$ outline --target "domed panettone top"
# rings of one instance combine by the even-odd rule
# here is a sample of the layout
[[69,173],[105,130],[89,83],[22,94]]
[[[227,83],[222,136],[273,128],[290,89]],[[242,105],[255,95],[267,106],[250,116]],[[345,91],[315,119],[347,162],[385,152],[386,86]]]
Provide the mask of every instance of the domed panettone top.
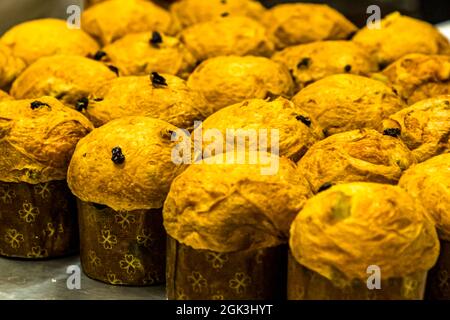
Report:
[[[164,74],[157,74],[149,76],[133,76],[116,78],[106,82],[99,86],[90,97],[87,108],[84,111],[86,116],[93,122],[95,126],[100,126],[111,120],[126,116],[147,116],[164,120],[182,129],[192,129],[195,121],[202,120],[212,113],[212,109],[206,102],[202,95],[188,88],[185,81],[175,76]],[[166,84],[158,84],[156,79],[160,79]]]
[[431,216],[435,222],[437,227],[439,236],[446,241],[450,241],[450,153],[446,153],[429,159],[422,163],[416,165],[407,170],[401,178],[398,185],[403,188],[410,194],[420,201]]
[[22,59],[29,65],[41,57],[50,56],[57,54],[61,54],[87,56],[95,53],[99,48],[98,43],[86,33],[79,29],[69,29],[65,20],[47,18],[29,21],[16,25],[8,31],[0,38],[0,42],[11,48],[13,54]]
[[395,137],[384,135],[374,130],[368,129],[361,129],[335,134],[313,145],[298,163],[298,167],[302,170],[310,183],[314,192],[318,192],[326,183],[331,184],[360,181],[396,184],[405,170],[412,165],[416,163],[414,156],[401,140]]
[[380,267],[382,279],[404,277],[419,272],[426,272],[434,265],[439,254],[439,243],[434,225],[421,206],[405,191],[397,186],[369,183],[350,183],[335,186],[309,199],[292,224],[290,232],[290,249],[297,262],[304,266],[337,283],[347,280],[349,282],[355,279],[366,281],[369,276],[367,270],[369,266],[374,265]]
[[23,182],[35,184],[56,180],[65,180],[70,159],[78,141],[93,129],[92,124],[80,113],[63,105],[57,100],[51,97],[42,97],[37,99],[4,101],[0,103],[0,148],[2,152],[0,156],[0,181],[9,182]]
[[117,211],[122,210],[127,211],[143,209],[161,208],[173,179],[182,171],[183,167],[175,165],[171,156],[172,150],[176,143],[171,141],[171,134],[178,128],[161,120],[145,117],[135,116],[114,120],[103,126],[94,130],[79,142],[71,160],[67,176],[69,187],[76,196],[83,201],[106,205]]
[[260,169],[269,165],[261,161],[256,164],[252,164],[248,161],[243,164],[237,164],[222,162],[222,164],[215,163],[219,156],[223,159],[223,154],[210,158],[211,162],[205,162],[192,164],[180,175],[173,182],[163,209],[164,225],[169,235],[178,241],[195,249],[205,249],[220,252],[229,252],[241,250],[265,248],[279,245],[286,242],[290,223],[302,207],[307,198],[312,195],[307,181],[296,172],[294,164],[288,159],[266,154],[267,157],[276,157],[279,162],[277,173],[265,175]]

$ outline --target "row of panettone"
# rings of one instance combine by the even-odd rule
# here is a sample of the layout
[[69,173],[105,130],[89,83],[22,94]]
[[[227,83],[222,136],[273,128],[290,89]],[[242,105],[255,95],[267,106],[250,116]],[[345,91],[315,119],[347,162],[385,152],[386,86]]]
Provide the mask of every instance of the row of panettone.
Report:
[[[9,257],[48,258],[80,251],[83,269],[88,276],[111,284],[146,285],[166,282],[169,299],[258,299],[277,298],[302,299],[422,299],[426,283],[428,298],[449,298],[450,250],[449,165],[450,105],[450,69],[449,43],[437,30],[423,22],[394,13],[383,20],[381,30],[361,29],[349,40],[357,29],[336,11],[324,5],[302,4],[280,5],[268,10],[251,0],[182,0],[172,5],[170,13],[145,0],[107,0],[84,11],[81,30],[68,30],[64,21],[44,19],[17,25],[0,38],[0,86],[10,93],[0,94],[0,150],[0,254]],[[261,174],[265,163],[211,164],[225,156],[208,147],[208,128],[225,135],[228,129],[279,130],[279,155],[265,155],[280,164],[274,175]],[[203,153],[210,160],[188,166],[174,163],[173,152],[179,144],[171,138],[178,128],[193,131],[193,136],[204,136]],[[366,283],[368,266],[377,266],[381,272],[381,290],[368,290]],[[235,141],[224,139],[223,150]],[[194,130],[195,120],[205,121]]]

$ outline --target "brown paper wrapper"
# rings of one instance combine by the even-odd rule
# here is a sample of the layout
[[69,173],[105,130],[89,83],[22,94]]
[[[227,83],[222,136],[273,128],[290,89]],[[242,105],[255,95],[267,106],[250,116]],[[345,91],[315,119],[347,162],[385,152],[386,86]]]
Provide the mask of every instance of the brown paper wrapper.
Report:
[[78,252],[78,232],[76,206],[75,199],[68,188],[66,181],[51,181],[45,183],[37,184],[0,182],[0,255],[15,258],[38,259],[62,256]]
[[115,285],[124,285],[143,286],[163,283],[165,279],[165,266],[166,234],[163,226],[162,209],[123,211],[119,212],[107,207],[102,208],[89,203],[78,201],[80,232],[80,242],[81,248],[80,255],[83,271],[91,278]]
[[441,246],[440,253],[438,260],[434,267],[429,271],[427,279],[427,285],[425,297],[428,300],[450,300],[450,241],[441,240],[440,242]]
[[297,262],[290,252],[288,260],[288,300],[419,300],[423,299],[426,280],[426,273],[421,272],[400,278],[392,278],[384,280],[381,269],[381,289],[368,289],[366,281],[356,280],[349,283],[343,282],[338,284],[303,266]]
[[222,253],[206,250],[197,250],[182,244],[172,238],[168,237],[166,285],[168,300],[242,300],[284,299],[286,295],[286,265],[287,245],[255,250],[250,250],[227,253]]

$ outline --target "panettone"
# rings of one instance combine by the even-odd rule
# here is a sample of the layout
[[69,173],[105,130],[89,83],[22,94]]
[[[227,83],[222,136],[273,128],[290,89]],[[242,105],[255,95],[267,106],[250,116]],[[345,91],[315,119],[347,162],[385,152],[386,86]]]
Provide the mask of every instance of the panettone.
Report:
[[70,55],[56,55],[54,56],[41,58],[30,66],[17,78],[13,84],[10,92],[12,96],[18,99],[31,98],[46,95],[55,97],[67,105],[78,109],[82,108],[83,104],[77,103],[80,99],[82,100],[86,97],[100,84],[105,81],[115,78],[116,74],[105,65],[99,62],[85,57]]
[[309,181],[314,192],[318,192],[323,186],[357,181],[396,184],[405,170],[416,162],[411,152],[400,139],[379,133],[370,129],[360,129],[336,134],[318,142],[310,148],[298,163],[298,167]]
[[[278,139],[276,148],[280,156],[285,156],[294,161],[298,161],[309,148],[323,137],[322,131],[310,118],[307,113],[297,107],[291,102],[283,98],[279,98],[272,101],[260,99],[251,99],[223,108],[210,116],[194,131],[194,136],[203,134],[206,135],[208,130],[219,130],[223,137],[226,137],[223,142],[222,151],[226,152],[228,146],[234,147],[236,137],[240,137],[244,138],[248,135],[249,150],[259,150],[263,151],[267,150],[271,147],[273,130],[277,130]],[[208,147],[211,142],[206,142],[203,137],[204,144],[203,156],[208,156]],[[261,138],[262,134],[268,140],[265,144]],[[235,134],[230,136],[229,135],[230,130],[235,130]],[[255,133],[253,137],[249,137],[251,133]],[[215,154],[219,150],[213,150]]]
[[216,110],[240,102],[245,99],[256,98],[272,98],[278,96],[284,96],[289,97],[293,94],[294,84],[287,68],[283,65],[263,57],[245,56],[247,57],[230,56],[209,59],[200,64],[188,78],[188,86],[204,95],[209,104]]
[[6,100],[10,100],[13,98],[11,97],[5,92],[1,90],[0,91],[0,101]]
[[176,2],[171,5],[170,10],[174,17],[183,28],[199,23],[210,21],[225,15],[238,16],[246,16],[259,20],[262,16],[265,10],[263,6],[258,1],[252,0],[207,0],[209,1],[201,0],[182,0]]
[[67,176],[69,187],[78,198],[85,202],[91,202],[105,205],[117,211],[161,208],[173,179],[183,168],[174,164],[171,157],[172,150],[177,142],[171,141],[171,132],[176,131],[176,127],[162,120],[139,116],[133,116],[114,120],[101,127],[96,129],[79,142],[71,161]]
[[268,38],[265,27],[258,22],[248,17],[236,16],[224,17],[201,23],[194,25],[183,30],[180,34],[180,40],[193,54],[197,60],[202,61],[213,57],[229,55],[235,55],[242,56],[246,55],[265,56],[270,56],[274,49],[273,44]]
[[105,82],[97,88],[89,98],[88,105],[83,111],[88,118],[92,121],[95,126],[100,126],[111,120],[127,116],[147,116],[160,119],[168,122],[182,129],[192,129],[195,121],[201,121],[213,112],[206,102],[202,95],[188,88],[185,81],[175,76],[163,74],[158,76],[163,78],[166,85],[162,85],[154,84],[150,76],[135,76],[121,77]]
[[420,101],[409,107],[401,110],[391,116],[383,122],[384,131],[396,131],[400,137],[412,152],[419,163],[429,158],[450,150],[450,144],[449,140],[450,134],[450,95],[445,95]]
[[29,64],[42,57],[61,54],[87,56],[96,52],[99,48],[98,43],[82,30],[68,28],[66,20],[53,19],[49,18],[29,21],[16,25],[8,31],[0,38],[0,42],[11,48],[13,55],[22,59]]
[[327,5],[322,4],[302,3],[293,3],[289,4],[280,4],[273,7],[267,11],[262,21],[266,26],[271,38],[279,50],[289,46],[324,40],[343,40],[349,38],[358,28],[341,14]]
[[387,67],[379,74],[375,74],[374,77],[391,84],[399,93],[400,96],[410,105],[416,102],[427,98],[445,94],[450,94],[450,56],[440,55],[408,54],[399,59]]
[[171,33],[176,31],[169,12],[149,1],[139,0],[129,0],[125,1],[119,0],[108,0],[95,5],[89,8],[82,13],[81,22],[82,29],[104,45],[111,43],[127,34],[148,31],[157,31]]
[[400,97],[388,86],[380,81],[375,80],[361,76],[348,74],[340,74],[326,77],[308,86],[303,89],[293,97],[292,101],[311,115],[324,130],[325,135],[329,135],[350,130],[362,128],[368,128],[380,130],[382,127],[382,120],[401,109],[405,106]]
[[196,60],[192,55],[177,38],[171,37],[156,31],[143,33],[129,34],[102,49],[97,55],[100,60],[110,63],[117,67],[120,71],[121,76],[134,75],[142,75],[154,72],[166,73],[180,76],[186,78],[194,68],[196,64]]
[[411,53],[436,54],[450,54],[450,47],[448,39],[429,23],[406,16],[403,16],[396,12],[385,17],[381,22],[380,29],[374,28],[370,29],[366,27],[357,32],[352,40],[364,47],[368,53],[376,58],[380,66],[385,66],[391,63],[405,55]]
[[285,64],[289,69],[296,83],[298,90],[311,83],[330,75],[337,74],[348,73],[367,76],[378,70],[378,66],[375,60],[370,56],[361,47],[350,41],[320,41],[316,42],[289,47],[273,55],[272,59]]
[[[436,262],[439,251],[439,243],[433,222],[427,217],[423,208],[406,192],[399,187],[380,184],[359,182],[339,185],[323,192],[308,200],[292,224],[290,232],[290,248],[295,262],[332,282],[333,289],[321,295],[331,294],[334,288],[339,287],[345,292],[352,288],[366,294],[371,291],[376,299],[378,294],[387,298],[420,298],[420,292],[424,285],[424,275]],[[381,271],[381,290],[372,290],[368,290],[369,266],[374,266]],[[303,294],[312,298],[305,290],[315,290],[311,282],[308,287],[303,289]],[[296,281],[293,273],[288,284]],[[341,299],[346,297],[341,296],[333,298]],[[357,284],[361,284],[360,288],[355,288]],[[399,281],[402,288],[397,287]]]
[[2,153],[0,160],[0,181],[9,182],[26,182],[32,184],[44,183],[53,180],[65,180],[67,168],[75,146],[80,139],[92,130],[92,125],[83,115],[72,109],[66,107],[57,100],[51,97],[43,97],[34,99],[4,101],[0,103],[0,146]]
[[5,88],[7,89],[17,76],[22,72],[25,67],[25,63],[21,59],[14,56],[12,50],[7,46],[0,42],[0,88]]

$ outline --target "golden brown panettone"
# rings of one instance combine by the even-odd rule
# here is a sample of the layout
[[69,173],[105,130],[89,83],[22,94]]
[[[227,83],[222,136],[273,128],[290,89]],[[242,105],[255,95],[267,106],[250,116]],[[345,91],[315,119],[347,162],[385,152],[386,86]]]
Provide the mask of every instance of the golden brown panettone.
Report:
[[439,252],[439,243],[433,223],[427,216],[422,206],[406,192],[397,186],[361,182],[338,185],[319,194],[307,201],[302,211],[298,214],[291,227],[290,234],[290,249],[297,262],[336,283],[357,279],[366,281],[369,276],[367,270],[369,266],[374,265],[380,267],[382,279],[399,278],[418,272],[427,272],[436,262]]
[[273,7],[265,13],[263,21],[267,28],[271,38],[279,50],[289,46],[324,40],[340,40],[349,38],[358,28],[341,14],[327,5],[322,4],[300,3],[295,3],[291,4],[280,4]]
[[0,42],[0,88],[7,88],[22,71],[25,67],[25,63],[21,59],[14,56],[12,50],[7,46]]
[[57,100],[51,97],[42,97],[37,99],[4,101],[0,103],[0,148],[2,152],[0,159],[0,181],[9,182],[24,182],[35,184],[56,180],[65,180],[68,165],[76,144],[85,135],[93,129],[92,124],[80,113],[63,105]]
[[438,55],[408,54],[391,64],[383,70],[381,74],[375,74],[373,78],[378,78],[383,81],[389,82],[399,93],[402,98],[410,105],[416,102],[427,98],[445,94],[450,94],[450,56]]
[[421,202],[426,210],[432,217],[436,224],[440,238],[450,242],[450,153],[446,153],[429,159],[408,169],[401,178],[398,185],[403,188],[410,194]]
[[143,209],[161,208],[172,181],[183,167],[175,165],[171,158],[171,153],[176,142],[171,142],[171,132],[177,130],[176,127],[164,121],[147,117],[136,116],[116,119],[101,127],[94,130],[79,142],[70,163],[67,175],[68,183],[71,190],[81,201],[106,205],[116,211],[127,211]]
[[292,101],[307,112],[320,123],[319,124],[324,130],[325,135],[329,135],[350,130],[362,128],[381,129],[383,119],[405,107],[403,102],[390,87],[380,81],[356,75],[346,74],[339,74],[326,77],[310,85],[303,89],[293,97]]
[[37,19],[39,20],[28,21],[15,26],[8,31],[1,37],[0,42],[11,48],[13,54],[18,57],[24,60],[26,64],[30,64],[39,58],[58,54],[62,54],[86,56],[93,54],[100,48],[95,40],[82,30],[68,28],[66,21],[57,19]]
[[164,77],[166,85],[155,85],[148,76],[137,76],[121,77],[105,82],[95,90],[90,97],[88,105],[85,110],[85,114],[93,123],[96,127],[102,125],[111,120],[127,116],[147,116],[164,120],[182,129],[192,129],[195,120],[202,120],[213,112],[206,102],[202,95],[188,88],[185,81],[175,76],[163,74],[158,76]]
[[320,41],[311,43],[289,47],[273,55],[272,59],[285,64],[289,69],[296,83],[298,90],[311,83],[330,75],[336,74],[347,73],[362,75],[368,75],[378,70],[377,62],[360,47],[351,41]]
[[411,106],[400,111],[392,115],[388,119],[383,122],[384,131],[396,132],[412,152],[418,161],[420,162],[439,154],[450,151],[450,95],[445,95],[420,101]]
[[248,162],[244,164],[228,163],[223,160],[224,154],[209,158],[211,163],[196,163],[191,165],[173,181],[163,209],[164,225],[169,235],[181,243],[196,249],[205,249],[220,252],[228,252],[272,247],[285,243],[288,230],[291,222],[302,207],[307,198],[312,195],[307,181],[296,172],[294,164],[286,158],[272,155],[273,160],[278,161],[278,171],[274,174],[261,174],[261,168],[268,165],[257,161],[256,165]]
[[89,8],[83,12],[81,22],[82,29],[95,38],[104,45],[111,43],[127,34],[148,31],[156,31],[172,33],[174,32],[170,14],[167,11],[151,2],[142,0],[109,0],[95,5]]
[[187,27],[195,24],[212,20],[216,18],[229,15],[234,16],[247,16],[259,20],[262,16],[265,10],[263,6],[258,1],[252,0],[183,0],[175,2],[171,5],[170,10],[174,17],[182,27]]
[[245,56],[247,57],[229,56],[209,59],[198,66],[188,79],[188,86],[197,91],[201,92],[210,104],[216,111],[224,107],[240,102],[245,99],[258,98],[264,98],[278,96],[284,96],[289,97],[293,94],[294,85],[288,70],[284,65],[263,57]]
[[[133,75],[146,75],[152,72],[166,73],[180,76],[186,78],[194,68],[196,64],[196,60],[192,55],[177,38],[171,37],[155,31],[151,32],[132,34],[127,35],[102,49],[97,55],[102,61],[107,61],[111,63],[119,69],[122,76]],[[104,57],[101,56],[106,53]]]
[[0,101],[9,100],[13,99],[11,98],[13,97],[11,97],[5,92],[1,90],[0,91]]
[[55,97],[67,105],[75,107],[78,100],[86,97],[100,84],[105,81],[115,78],[116,74],[105,65],[97,61],[85,57],[70,55],[56,55],[54,56],[41,58],[26,69],[14,82],[11,89],[11,95],[18,99],[31,98],[46,95]]
[[[268,150],[273,142],[271,138],[274,130],[278,130],[278,150],[280,156],[285,156],[294,161],[298,161],[313,144],[323,138],[322,130],[310,119],[307,113],[297,107],[291,101],[281,98],[271,101],[260,99],[252,99],[226,107],[209,116],[196,130],[193,135],[207,135],[207,130],[219,130],[222,134],[224,138],[230,130],[236,130],[234,134],[230,138],[224,139],[224,143],[221,151],[226,152],[227,145],[234,146],[235,140],[235,136],[244,138],[255,132],[255,140],[249,139],[249,146],[250,150]],[[209,155],[208,146],[212,142],[204,137],[204,150],[203,154]],[[267,143],[264,143],[260,136],[267,137]],[[237,130],[244,130],[239,133]],[[217,153],[217,149],[212,153]]]
[[273,52],[273,43],[268,39],[265,27],[258,22],[250,18],[237,16],[235,17],[225,17],[194,25],[183,30],[180,34],[180,39],[199,61],[218,56],[232,55],[245,56],[243,55],[270,56]]
[[352,40],[364,47],[368,53],[376,58],[380,66],[385,66],[391,63],[405,55],[411,53],[436,54],[450,54],[450,47],[448,39],[429,23],[406,16],[403,16],[396,12],[385,17],[381,22],[380,29],[369,29],[366,27],[357,32]]
[[372,129],[361,129],[335,134],[313,145],[298,163],[298,167],[304,174],[310,183],[314,192],[317,192],[326,186],[348,182],[374,182],[392,184],[396,184],[405,170],[416,162],[410,150],[397,138],[382,134]]

